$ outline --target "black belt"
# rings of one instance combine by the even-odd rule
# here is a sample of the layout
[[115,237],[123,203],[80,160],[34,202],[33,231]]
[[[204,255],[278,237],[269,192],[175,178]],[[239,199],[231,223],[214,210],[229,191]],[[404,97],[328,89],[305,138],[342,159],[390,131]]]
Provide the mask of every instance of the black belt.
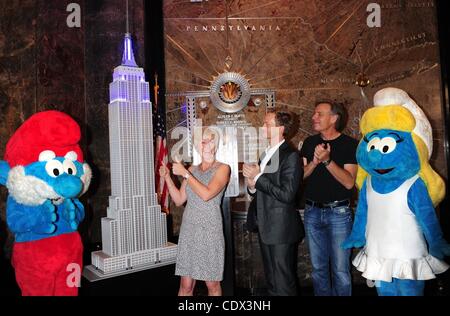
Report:
[[316,201],[307,200],[306,199],[305,204],[312,207],[323,208],[331,208],[343,206],[349,206],[350,204],[350,202],[347,198],[346,200],[336,201],[335,201],[328,203],[314,202]]

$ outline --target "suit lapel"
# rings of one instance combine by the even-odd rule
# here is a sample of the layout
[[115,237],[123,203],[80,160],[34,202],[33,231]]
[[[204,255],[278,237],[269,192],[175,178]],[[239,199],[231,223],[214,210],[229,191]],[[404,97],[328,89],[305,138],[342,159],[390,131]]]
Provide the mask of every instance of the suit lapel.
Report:
[[287,144],[286,139],[283,144],[282,143],[278,149],[277,149],[268,162],[266,166],[266,168],[271,166],[272,162],[272,161],[274,158],[278,160],[278,163],[280,163],[281,159],[281,155],[289,145]]

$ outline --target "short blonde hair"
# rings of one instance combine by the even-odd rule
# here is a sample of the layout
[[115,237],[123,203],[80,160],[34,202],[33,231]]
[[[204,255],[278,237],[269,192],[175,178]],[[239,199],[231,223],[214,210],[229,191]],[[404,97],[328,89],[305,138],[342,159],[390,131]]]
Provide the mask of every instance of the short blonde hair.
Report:
[[220,139],[221,139],[221,131],[217,126],[213,125],[211,126],[204,127],[202,135],[202,139],[206,138],[207,136],[212,135],[212,138],[216,147],[216,149],[218,148]]
[[194,127],[193,143],[197,150],[198,150],[198,146],[200,145],[202,140],[212,134],[212,138],[214,142],[216,150],[218,149],[220,140],[221,138],[222,131],[221,131],[220,127],[219,127],[215,125],[211,125],[209,126],[204,126],[198,127]]

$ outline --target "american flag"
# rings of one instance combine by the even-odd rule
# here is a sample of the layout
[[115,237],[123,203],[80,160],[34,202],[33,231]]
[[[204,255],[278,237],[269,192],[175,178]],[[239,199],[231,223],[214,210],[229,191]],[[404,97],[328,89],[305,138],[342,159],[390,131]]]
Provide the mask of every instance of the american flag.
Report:
[[165,116],[164,107],[162,103],[158,105],[158,99],[159,87],[157,79],[157,75],[155,74],[154,96],[155,114],[156,114],[155,119],[154,125],[156,141],[155,144],[155,161],[156,191],[158,198],[160,204],[163,211],[168,214],[169,212],[169,197],[168,190],[167,186],[163,177],[160,177],[159,170],[162,164],[168,166],[168,151],[166,143],[166,135]]

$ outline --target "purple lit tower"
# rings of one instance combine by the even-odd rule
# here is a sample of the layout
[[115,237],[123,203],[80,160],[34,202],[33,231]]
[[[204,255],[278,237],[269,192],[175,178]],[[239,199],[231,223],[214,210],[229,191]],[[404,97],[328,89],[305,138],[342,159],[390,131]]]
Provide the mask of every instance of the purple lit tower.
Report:
[[130,34],[126,32],[124,40],[124,48],[122,64],[114,69],[113,81],[110,85],[109,124],[111,187],[111,194],[107,211],[107,217],[103,218],[101,224],[103,250],[92,252],[92,265],[86,267],[84,275],[91,280],[119,275],[174,263],[176,258],[177,245],[167,242],[166,214],[162,212],[155,191],[154,157],[153,144],[152,115],[152,106],[149,96],[149,83],[145,81],[144,70],[136,65],[132,48],[132,42]]

